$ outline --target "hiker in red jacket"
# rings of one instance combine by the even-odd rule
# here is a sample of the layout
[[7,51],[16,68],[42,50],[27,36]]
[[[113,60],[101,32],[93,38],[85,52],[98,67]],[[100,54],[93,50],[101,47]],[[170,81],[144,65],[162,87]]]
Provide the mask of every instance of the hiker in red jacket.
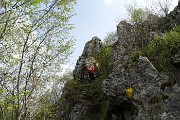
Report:
[[88,74],[89,72],[89,78],[90,80],[94,80],[94,66],[92,64],[89,68]]

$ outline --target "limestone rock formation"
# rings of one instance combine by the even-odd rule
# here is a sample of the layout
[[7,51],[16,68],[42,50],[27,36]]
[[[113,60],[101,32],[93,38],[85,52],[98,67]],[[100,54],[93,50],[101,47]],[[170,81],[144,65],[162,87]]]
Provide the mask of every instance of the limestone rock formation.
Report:
[[[65,99],[62,99],[60,104],[61,108],[59,112],[58,119],[63,120],[80,120],[81,117],[86,114],[89,109],[88,105],[90,104],[89,101],[83,99],[83,95],[79,95],[78,97],[78,101],[73,101]],[[63,91],[66,92],[68,91]]]
[[180,68],[180,50],[178,53],[174,54],[172,58],[172,62],[176,68],[177,67]]
[[[163,120],[180,119],[179,95],[180,87],[179,83],[176,81],[179,81],[179,77],[173,78],[171,74],[165,73],[164,74],[160,73],[146,57],[139,57],[137,63],[132,62],[130,55],[131,52],[134,48],[135,42],[133,41],[133,37],[130,32],[131,25],[126,23],[122,22],[118,26],[118,40],[116,43],[114,48],[113,61],[114,68],[112,74],[110,74],[108,78],[104,80],[103,85],[103,91],[110,100],[113,107],[109,109],[117,109],[113,114],[111,111],[111,115],[110,119],[117,120],[121,119],[130,120]],[[126,94],[126,91],[129,87],[133,88],[133,97],[129,98]],[[175,63],[179,58],[177,54],[172,58]]]
[[[125,119],[130,120],[154,120],[152,119],[159,120],[164,120],[179,119],[180,117],[179,112],[180,114],[180,106],[179,108],[180,103],[178,102],[180,97],[180,88],[179,84],[176,84],[172,86],[168,86],[167,85],[163,92],[162,87],[167,80],[169,80],[167,75],[163,75],[158,72],[153,66],[149,60],[145,57],[140,57],[136,67],[132,68],[128,68],[120,63],[118,67],[114,68],[113,72],[104,82],[103,91],[116,106],[122,106],[122,108],[125,102],[130,103],[132,103],[127,105],[129,106],[124,106],[124,113]],[[128,98],[125,93],[125,91],[128,87],[132,87],[134,89],[134,93],[133,98]],[[128,108],[134,108],[129,110],[134,112],[129,115],[128,117],[126,109]]]
[[[73,71],[73,75],[75,79],[89,79],[87,78],[88,74],[87,76],[88,72],[88,67],[93,64],[94,65],[96,70],[97,70],[97,66],[98,66],[95,58],[94,58],[96,53],[99,53],[100,52],[101,44],[102,44],[100,39],[99,38],[95,36],[96,37],[91,38],[93,39],[91,40],[86,43],[82,54],[79,58],[76,63],[75,69]],[[97,72],[98,74],[98,71]]]
[[[108,104],[102,106],[98,108],[106,108],[107,110],[105,114],[108,120],[180,120],[180,73],[178,70],[176,74],[169,72],[159,72],[154,66],[151,61],[146,57],[140,56],[137,61],[133,61],[131,57],[131,52],[135,49],[137,49],[138,44],[133,34],[133,26],[125,21],[123,21],[118,24],[117,29],[118,41],[113,44],[113,54],[112,58],[113,70],[111,74],[103,81],[102,87],[103,95],[105,94],[108,100]],[[63,120],[81,120],[83,115],[88,115],[90,107],[94,107],[98,104],[92,105],[94,97],[90,103],[90,101],[88,96],[89,88],[83,89],[79,87],[80,90],[77,90],[77,85],[74,90],[78,91],[71,91],[71,88],[69,88],[71,92],[80,92],[75,95],[77,101],[71,101],[68,96],[69,94],[66,95],[67,90],[66,85],[64,89],[65,98],[61,102],[62,109],[59,113],[60,118],[63,118]],[[86,79],[88,66],[93,63],[96,66],[97,63],[94,54],[100,52],[102,43],[98,37],[93,37],[90,41],[85,44],[84,50],[82,54],[77,61],[75,68],[73,72],[74,78],[79,79]],[[180,18],[180,1],[178,5],[167,17],[168,21],[160,21],[163,23],[164,29],[168,28],[169,29],[173,28],[178,25],[180,25],[179,16]],[[179,66],[180,62],[180,56],[178,52],[172,56],[172,62],[175,66]],[[146,36],[150,35],[150,38],[148,40],[152,38],[156,35],[163,35],[163,31],[151,31],[150,29]],[[131,97],[127,96],[126,91],[129,87],[133,89],[133,94]],[[94,91],[94,93],[95,95],[98,93]]]
[[179,1],[177,6],[175,7],[173,11],[168,14],[168,20],[170,20],[166,22],[166,26],[167,24],[171,29],[177,26],[178,25],[180,25],[180,10],[179,12],[180,6],[180,1]]
[[126,22],[127,21],[123,21],[119,23],[117,27],[117,29],[118,41],[114,43],[113,59],[113,66],[117,66],[117,64],[124,62],[129,62],[130,58],[129,60],[129,54],[133,48],[132,48],[134,44],[135,40],[134,42],[132,31],[132,25]]
[[[110,100],[118,106],[123,106],[124,102],[131,103],[129,106],[124,106],[127,107],[132,107],[131,111],[135,111],[130,116],[126,115],[127,111],[124,111],[124,113],[125,119],[130,120],[137,119],[135,120],[140,120],[144,119],[149,120],[155,119],[160,120],[164,120],[170,115],[176,119],[178,119],[180,116],[178,115],[180,111],[179,107],[180,103],[174,101],[180,99],[176,96],[179,96],[180,94],[175,92],[180,90],[179,85],[177,85],[172,88],[167,87],[164,92],[161,88],[162,84],[166,81],[168,80],[168,76],[160,74],[146,57],[140,57],[136,66],[135,67],[131,67],[129,68],[121,64],[120,64],[115,68],[114,68],[113,72],[103,83],[103,89],[104,93],[108,96]],[[128,87],[132,87],[134,91],[134,93],[133,98],[129,98],[125,93],[125,91]],[[174,107],[169,104],[170,103],[177,107],[176,108],[175,110],[172,109]],[[167,106],[171,109],[167,110]],[[171,92],[170,89],[174,89]],[[165,115],[167,116],[162,116]]]
[[180,1],[179,1],[177,6],[175,7],[173,11],[172,11],[165,17],[163,17],[158,20],[158,24],[160,24],[157,26],[160,26],[160,30],[162,30],[163,31],[172,29],[179,25],[180,25]]
[[[80,86],[76,86],[76,89],[73,89],[71,85],[66,84],[63,90],[63,98],[61,99],[59,104],[61,108],[58,114],[58,119],[67,120],[79,120],[81,119],[83,115],[87,114],[90,108],[89,106],[92,106],[92,104],[88,98],[88,89],[82,88]],[[97,62],[95,58],[95,55],[100,52],[101,48],[101,40],[97,37],[93,37],[91,40],[86,43],[82,54],[77,61],[75,68],[73,71],[73,75],[76,80],[75,82],[80,82],[80,84],[84,85],[88,85],[83,83],[89,83],[88,74],[88,67],[93,64],[95,68],[96,72],[96,73],[98,73]],[[74,92],[76,92],[75,94],[71,94]],[[78,81],[79,80],[81,81]],[[74,95],[76,96],[73,96]]]

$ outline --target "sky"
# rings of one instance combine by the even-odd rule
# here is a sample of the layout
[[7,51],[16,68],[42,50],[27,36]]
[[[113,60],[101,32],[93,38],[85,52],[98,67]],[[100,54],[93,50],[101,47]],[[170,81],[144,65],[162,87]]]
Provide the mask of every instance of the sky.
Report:
[[125,4],[124,0],[77,0],[77,3],[75,7],[75,11],[77,15],[73,17],[70,21],[76,27],[71,31],[71,35],[74,35],[76,39],[76,43],[74,53],[70,56],[72,56],[70,59],[70,63],[69,63],[71,68],[74,68],[75,64],[79,57],[82,53],[86,42],[87,42],[92,39],[92,37],[96,36],[100,38],[102,41],[108,32],[115,31],[116,29],[117,20],[121,18],[125,18],[126,12],[126,10],[124,6]]
[[[75,6],[75,11],[77,15],[74,16],[70,21],[70,23],[74,24],[75,28],[69,33],[72,35],[76,38],[75,48],[73,53],[70,58],[70,62],[66,65],[64,65],[65,68],[74,69],[75,64],[79,57],[82,53],[86,42],[88,42],[92,37],[96,36],[103,40],[107,33],[114,31],[116,31],[116,27],[118,23],[122,20],[127,19],[127,15],[126,6],[134,1],[135,0],[77,0],[77,4]],[[140,6],[141,7],[146,6],[147,0],[136,0],[139,7]],[[178,5],[177,4],[178,0],[172,0],[172,6]],[[156,1],[158,0],[154,0],[152,1]]]

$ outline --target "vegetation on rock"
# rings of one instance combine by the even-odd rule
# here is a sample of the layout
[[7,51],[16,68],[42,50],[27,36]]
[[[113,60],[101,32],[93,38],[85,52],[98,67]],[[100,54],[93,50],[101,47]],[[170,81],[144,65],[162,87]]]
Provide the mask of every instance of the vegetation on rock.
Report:
[[148,57],[155,66],[159,71],[171,71],[175,70],[175,66],[173,66],[172,59],[173,55],[179,52],[180,48],[180,27],[178,27],[170,31],[165,33],[162,37],[158,36],[157,36],[146,46],[141,49],[134,52],[133,55],[136,59],[137,58],[140,56],[144,56]]

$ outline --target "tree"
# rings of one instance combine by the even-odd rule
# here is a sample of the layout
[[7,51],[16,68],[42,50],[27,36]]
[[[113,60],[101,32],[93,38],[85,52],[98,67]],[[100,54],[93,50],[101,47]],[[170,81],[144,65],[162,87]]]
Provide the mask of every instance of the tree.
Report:
[[146,19],[147,21],[147,19],[149,12],[146,10],[142,8],[140,8],[135,5],[136,6],[130,5],[129,4],[126,8],[129,16],[129,22],[134,25],[140,23],[144,22]]
[[146,9],[140,8],[135,4],[136,5],[128,5],[126,8],[129,15],[128,21],[132,24],[132,29],[133,29],[132,31],[134,32],[132,32],[135,44],[135,48],[141,47],[147,45],[149,43],[150,39],[150,33],[152,30],[154,23],[155,19],[156,17],[151,14],[151,12]]
[[126,7],[127,11],[129,15],[128,22],[130,22],[132,24],[133,32],[132,31],[134,38],[133,36],[135,43],[135,48],[146,46],[150,42],[153,37],[151,34],[151,32],[156,31],[160,28],[158,28],[158,23],[159,17],[158,15],[153,13],[153,11],[147,8],[142,8],[138,7],[136,3],[132,4],[131,4]]
[[35,112],[36,113],[35,116],[32,116],[30,117],[38,120],[40,119],[44,119],[53,120],[57,119],[58,110],[60,109],[58,104],[61,102],[60,100],[65,83],[71,80],[73,80],[72,72],[71,70],[67,70],[62,76],[56,75],[53,78],[53,82],[51,82],[49,86],[53,86],[51,87],[40,95],[38,101],[38,107],[33,109],[35,109],[34,113]]
[[101,47],[101,49],[99,53],[94,54],[94,56],[96,59],[98,63],[98,67],[101,75],[105,75],[103,77],[107,78],[106,77],[112,72],[112,60],[113,50],[113,46],[112,48],[113,43],[117,41],[117,37],[115,32],[112,32],[108,33],[105,37],[103,41],[104,41],[104,42]]
[[58,103],[62,93],[62,91],[64,87],[65,83],[71,80],[73,80],[73,74],[72,70],[68,70],[61,76],[56,76],[56,79],[54,79],[51,91],[51,101],[54,103]]
[[32,113],[33,107],[29,107],[36,104],[37,96],[43,89],[43,87],[46,87],[46,82],[52,79],[53,75],[60,71],[60,67],[62,63],[66,62],[67,58],[71,53],[71,49],[74,43],[74,38],[69,36],[69,31],[73,28],[72,24],[69,24],[69,20],[74,14],[73,7],[76,1],[74,0],[70,1],[66,0],[14,0],[10,1],[6,0],[1,0],[0,19],[0,73],[2,77],[0,81],[0,89],[2,90],[0,96],[0,108],[1,110],[0,117],[5,120],[12,119],[20,120],[22,117],[26,120],[29,116],[29,113]]
[[117,33],[112,31],[112,32],[107,33],[107,34],[104,39],[104,43],[106,44],[110,44],[109,45],[114,43],[118,40]]
[[159,0],[155,1],[151,0],[146,2],[150,2],[149,3],[150,6],[148,6],[149,8],[153,13],[154,14],[161,16],[167,16],[169,12],[170,8],[172,5],[173,0]]

